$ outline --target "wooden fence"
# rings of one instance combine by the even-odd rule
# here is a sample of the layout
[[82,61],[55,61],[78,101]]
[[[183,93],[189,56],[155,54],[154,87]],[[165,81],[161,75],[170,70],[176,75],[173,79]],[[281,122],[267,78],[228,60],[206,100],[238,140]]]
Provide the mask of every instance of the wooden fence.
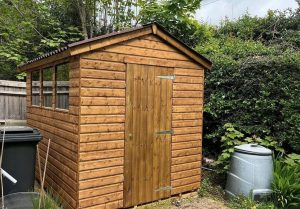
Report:
[[27,119],[26,118],[26,82],[20,82],[12,81],[0,80],[0,122],[2,122],[6,119],[23,120]]

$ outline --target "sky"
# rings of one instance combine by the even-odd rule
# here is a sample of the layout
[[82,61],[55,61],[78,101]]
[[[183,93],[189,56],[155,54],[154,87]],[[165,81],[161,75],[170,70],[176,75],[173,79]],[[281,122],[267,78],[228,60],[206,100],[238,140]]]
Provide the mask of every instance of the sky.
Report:
[[288,8],[296,9],[299,6],[295,0],[203,0],[201,4],[202,4],[201,8],[197,11],[196,15],[196,19],[202,22],[206,22],[215,25],[219,25],[220,21],[226,17],[230,19],[236,19],[247,12],[253,16],[265,16],[269,10],[284,10]]

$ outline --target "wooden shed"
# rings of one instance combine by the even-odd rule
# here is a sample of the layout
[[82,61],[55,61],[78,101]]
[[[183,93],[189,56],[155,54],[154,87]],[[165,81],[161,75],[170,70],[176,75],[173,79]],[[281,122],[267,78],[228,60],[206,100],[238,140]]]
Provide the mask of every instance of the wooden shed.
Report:
[[109,34],[74,43],[42,56],[19,66],[19,69],[27,72],[27,121],[28,125],[39,129],[44,137],[39,146],[43,166],[45,157],[47,141],[51,137],[51,145],[45,184],[64,200],[66,208],[112,209],[129,207],[162,199],[178,194],[195,190],[200,186],[201,170],[204,70],[211,68],[211,62],[172,36],[159,25],[155,23],[123,31]]

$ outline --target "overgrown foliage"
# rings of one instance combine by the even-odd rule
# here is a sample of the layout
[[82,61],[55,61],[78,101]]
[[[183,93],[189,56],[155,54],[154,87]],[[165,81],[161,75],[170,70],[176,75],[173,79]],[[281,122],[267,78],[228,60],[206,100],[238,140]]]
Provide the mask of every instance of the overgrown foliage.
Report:
[[222,151],[217,160],[215,163],[215,165],[219,172],[224,172],[228,171],[230,162],[231,155],[232,155],[234,151],[234,147],[237,146],[244,144],[258,144],[268,148],[275,151],[277,156],[278,154],[283,155],[284,151],[280,146],[272,137],[268,136],[264,137],[266,138],[261,138],[257,136],[253,135],[254,136],[248,136],[245,134],[239,131],[235,128],[233,124],[228,123],[224,125],[224,132],[221,138],[221,145]]
[[221,137],[224,130],[223,126],[227,123],[231,123],[247,137],[255,136],[263,139],[269,136],[273,139],[288,152],[300,152],[300,55],[299,36],[300,32],[300,10],[281,12],[270,12],[265,18],[252,17],[245,15],[235,22],[226,20],[220,28],[207,28],[205,41],[200,41],[196,48],[200,53],[204,54],[213,61],[213,70],[207,73],[205,82],[206,88],[204,127],[205,135],[204,145],[212,144],[214,148],[218,143],[220,150],[213,149],[217,154],[221,152]]

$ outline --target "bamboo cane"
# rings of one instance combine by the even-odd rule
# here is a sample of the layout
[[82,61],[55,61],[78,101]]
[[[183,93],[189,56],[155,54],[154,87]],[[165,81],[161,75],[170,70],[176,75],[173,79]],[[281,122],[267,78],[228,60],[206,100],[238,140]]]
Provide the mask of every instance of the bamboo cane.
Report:
[[0,163],[1,170],[0,173],[1,189],[1,195],[2,205],[2,209],[4,209],[4,192],[3,183],[2,168],[3,153],[4,149],[5,136],[6,128],[6,119],[4,123],[3,133],[2,144],[1,148]]
[[44,200],[44,194],[45,196],[44,188],[44,184],[46,172],[47,165],[49,153],[49,151],[51,139],[49,137],[48,143],[46,155],[44,168],[42,180],[41,185],[42,190],[41,191],[39,202],[39,209],[40,209],[41,205],[41,201]]

